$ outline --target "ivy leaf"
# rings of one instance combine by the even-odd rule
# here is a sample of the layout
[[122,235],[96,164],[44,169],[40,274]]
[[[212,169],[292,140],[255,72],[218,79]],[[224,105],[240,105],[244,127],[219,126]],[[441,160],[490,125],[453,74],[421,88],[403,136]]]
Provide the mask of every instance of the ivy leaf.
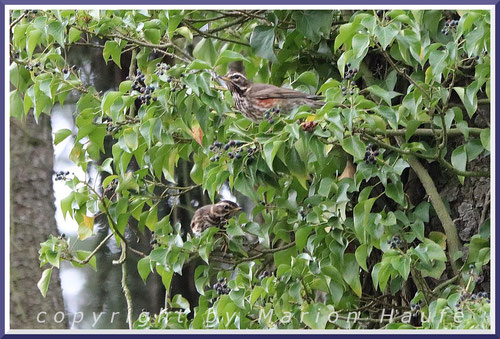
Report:
[[57,21],[52,21],[47,27],[47,33],[54,38],[59,45],[63,47],[64,47],[64,38],[65,28],[61,23]]
[[121,53],[122,49],[120,45],[116,42],[111,40],[107,40],[104,46],[103,53],[103,57],[106,63],[107,63],[110,57],[110,55],[112,59],[119,68],[121,68],[120,59],[121,61]]
[[483,130],[482,130],[480,134],[480,139],[483,146],[487,151],[490,151],[490,129],[488,128]]
[[41,293],[44,298],[45,298],[47,292],[51,277],[52,272],[52,268],[48,268],[50,269],[46,269],[43,271],[41,279],[38,281],[37,286]]
[[27,45],[27,49],[28,55],[31,59],[31,57],[36,46],[40,44],[42,35],[42,31],[38,29],[34,29],[28,33]]
[[366,54],[369,46],[370,42],[369,36],[364,34],[356,34],[353,38],[352,43],[352,47],[354,54],[355,58],[360,58],[361,56]]
[[211,39],[202,39],[195,47],[193,51],[193,56],[196,58],[206,62],[210,65],[213,66],[215,63],[217,57],[217,53]]
[[363,143],[358,135],[354,135],[349,137],[342,140],[342,147],[345,151],[353,156],[357,160],[363,159],[365,154],[366,148],[365,144]]
[[250,63],[250,60],[249,60],[238,52],[230,50],[224,50],[218,57],[216,62],[214,66],[219,66],[217,65],[226,64],[235,61],[244,61]]
[[145,284],[148,277],[151,272],[151,261],[149,257],[144,257],[146,258],[142,258],[138,261],[137,266],[138,272],[142,279]]
[[[466,150],[464,145],[462,145],[458,147],[452,152],[451,159],[452,166],[459,170],[464,171],[466,170],[467,159],[467,155]],[[460,176],[458,177],[461,183],[464,184],[464,176]]]
[[273,170],[273,161],[276,155],[280,148],[284,143],[282,140],[277,140],[273,142],[272,141],[265,144],[264,149],[264,157],[269,169]]
[[311,40],[316,43],[320,40],[322,36],[327,36],[329,33],[331,28],[333,16],[332,11],[320,10],[310,11],[294,11],[291,17],[295,20],[297,29],[298,31]]
[[81,31],[73,27],[70,27],[69,34],[69,42],[70,44],[79,40],[81,36]]
[[158,44],[159,43],[161,38],[161,34],[159,29],[148,29],[144,30],[144,35],[146,39],[154,44]]
[[374,34],[378,40],[378,41],[384,51],[387,47],[397,35],[399,32],[399,26],[395,23],[390,23],[390,24],[386,26],[378,25],[375,27]]
[[392,182],[387,184],[386,190],[385,192],[387,196],[397,202],[398,204],[403,205],[404,203],[404,198],[403,185],[401,181],[397,181],[396,183]]
[[274,52],[274,41],[275,35],[274,27],[270,26],[259,25],[255,27],[250,38],[250,43],[253,53],[272,62],[277,62],[276,56]]
[[356,249],[355,253],[355,257],[357,262],[361,268],[367,272],[369,272],[367,267],[366,260],[369,255],[371,251],[371,247],[367,244],[362,244]]

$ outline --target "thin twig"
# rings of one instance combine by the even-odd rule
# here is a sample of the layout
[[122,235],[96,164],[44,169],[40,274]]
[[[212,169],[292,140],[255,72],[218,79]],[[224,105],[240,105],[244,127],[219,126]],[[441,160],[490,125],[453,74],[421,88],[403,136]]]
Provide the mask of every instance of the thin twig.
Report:
[[72,257],[70,260],[82,265],[84,265],[88,263],[91,259],[92,257],[96,255],[96,254],[104,245],[113,235],[113,233],[109,233],[99,244],[85,259],[81,260],[76,257],[72,256]]

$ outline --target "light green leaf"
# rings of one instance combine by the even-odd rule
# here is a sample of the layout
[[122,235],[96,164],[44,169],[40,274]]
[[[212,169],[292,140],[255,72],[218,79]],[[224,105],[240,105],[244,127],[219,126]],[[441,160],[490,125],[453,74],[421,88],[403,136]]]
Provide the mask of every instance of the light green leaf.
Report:
[[63,141],[65,139],[72,134],[72,131],[68,129],[60,129],[55,133],[54,140],[54,145],[56,145]]
[[41,279],[38,281],[37,286],[41,293],[44,298],[45,298],[47,292],[51,277],[52,272],[52,268],[48,268],[50,269],[46,269],[43,271]]
[[355,58],[360,58],[361,56],[366,54],[369,46],[370,42],[369,36],[368,36],[364,34],[356,34],[353,38],[352,43],[352,47],[354,54]]

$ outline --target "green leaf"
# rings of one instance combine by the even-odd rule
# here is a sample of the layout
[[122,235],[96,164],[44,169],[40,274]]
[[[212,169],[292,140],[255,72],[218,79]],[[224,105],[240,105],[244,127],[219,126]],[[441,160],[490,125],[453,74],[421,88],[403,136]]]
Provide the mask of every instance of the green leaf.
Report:
[[[76,253],[76,257],[80,260],[85,260],[91,253],[90,251],[78,250],[74,253]],[[97,260],[95,255],[91,257],[87,264],[95,271],[97,271]],[[78,265],[75,265],[75,262],[71,262],[74,263],[72,264],[78,267]]]
[[226,64],[235,61],[243,61],[251,63],[250,62],[250,61],[238,52],[230,50],[224,50],[218,57],[216,62],[214,66],[219,66],[217,65]]
[[[466,150],[464,145],[462,145],[458,147],[452,152],[451,159],[452,166],[459,170],[464,171],[466,170],[467,159],[467,155]],[[459,179],[462,184],[464,183],[464,177],[459,175]]]
[[217,53],[211,39],[207,39],[203,38],[198,44],[197,43],[193,51],[193,56],[196,58],[206,62],[212,66],[214,66],[217,57]]
[[364,158],[365,150],[366,152],[366,147],[364,143],[360,139],[359,135],[355,135],[344,139],[341,141],[342,147],[345,151],[353,156],[354,156],[355,160],[360,160]]
[[344,265],[343,274],[343,278],[349,285],[356,294],[360,297],[362,293],[362,289],[360,281],[360,277],[359,266],[357,262],[354,254],[350,253],[345,253],[343,267]]
[[367,272],[369,272],[368,269],[366,262],[367,258],[369,255],[371,251],[371,247],[367,244],[362,244],[356,249],[355,254],[355,256],[356,260],[361,268]]
[[136,132],[133,128],[128,128],[123,131],[123,135],[125,143],[129,150],[132,152],[136,150],[138,146],[138,136]]
[[311,11],[293,11],[292,18],[295,20],[297,29],[298,31],[311,40],[316,43],[323,37],[328,37],[330,32],[331,27],[333,18],[332,11],[321,10]]
[[483,146],[487,151],[490,151],[490,129],[488,128],[483,130],[482,130],[480,134],[480,139]]
[[424,239],[424,224],[422,220],[419,219],[414,222],[415,223],[410,224],[411,229],[412,229],[416,236],[420,241],[423,241]]
[[348,44],[352,39],[352,38],[356,33],[359,26],[358,24],[352,23],[348,23],[341,26],[340,26],[339,30],[339,34],[336,36],[334,46],[334,50],[335,50],[339,49],[342,44]]
[[272,62],[278,61],[274,52],[274,40],[275,36],[274,27],[270,26],[265,26],[261,25],[255,27],[250,38],[250,43],[253,53]]
[[142,258],[138,261],[137,266],[138,272],[145,284],[148,277],[151,272],[151,261],[149,257],[144,257],[146,258]]
[[180,295],[181,294],[176,294],[173,299],[171,303],[171,306],[174,308],[180,308],[185,310],[189,310],[190,309],[190,305],[188,300]]
[[362,243],[365,243],[366,241],[365,237],[369,219],[369,215],[372,207],[377,198],[375,197],[358,203],[354,208],[354,216],[353,214],[354,227],[357,239]]
[[376,96],[382,98],[390,107],[393,98],[398,96],[402,94],[397,92],[391,91],[387,91],[379,86],[377,85],[373,85],[367,88],[370,93]]
[[53,21],[48,25],[47,29],[47,33],[54,38],[57,43],[61,46],[64,47],[64,41],[65,27],[63,27],[61,23],[57,21]]
[[387,197],[391,198],[399,204],[404,206],[404,197],[403,186],[402,181],[397,181],[396,183],[392,182],[387,184],[385,194],[386,192]]
[[276,155],[280,148],[284,143],[285,142],[281,140],[277,140],[273,142],[272,141],[265,144],[264,149],[264,158],[269,168],[269,169],[273,170],[273,161]]
[[370,44],[370,40],[368,35],[362,34],[356,34],[353,38],[352,43],[352,47],[355,58],[359,58],[367,53],[368,48]]
[[204,291],[204,287],[209,281],[209,277],[208,273],[210,268],[206,265],[199,265],[195,270],[194,277],[196,290],[202,295],[205,295]]
[[296,240],[296,246],[298,251],[302,251],[302,249],[306,246],[309,235],[313,228],[313,226],[306,226],[308,227],[303,227],[297,230],[295,238]]
[[103,53],[103,57],[106,63],[108,62],[110,56],[115,63],[120,69],[121,67],[120,61],[121,59],[121,52],[122,48],[121,47],[117,42],[110,40],[106,41],[106,42],[104,46]]
[[390,23],[390,24],[386,26],[378,25],[375,27],[374,34],[378,40],[378,41],[384,51],[387,47],[398,34],[399,32],[399,26],[395,23]]
[[159,29],[148,29],[144,30],[144,35],[146,39],[154,44],[158,44],[159,43],[161,38],[161,34]]
[[24,115],[24,104],[20,94],[18,90],[15,90],[10,92],[10,116],[17,118],[18,120],[22,120],[22,119]]
[[56,145],[63,141],[65,139],[72,134],[72,131],[68,129],[60,129],[55,133],[54,140],[54,145]]
[[73,27],[70,27],[69,34],[69,42],[70,44],[79,40],[82,32],[79,30]]
[[33,29],[35,30],[31,30],[28,34],[27,45],[27,49],[28,55],[31,59],[33,52],[37,45],[41,44],[42,31],[38,29]]
[[37,286],[41,293],[44,298],[45,298],[47,292],[51,277],[52,272],[52,268],[48,268],[50,269],[46,269],[43,271],[41,279],[38,281]]

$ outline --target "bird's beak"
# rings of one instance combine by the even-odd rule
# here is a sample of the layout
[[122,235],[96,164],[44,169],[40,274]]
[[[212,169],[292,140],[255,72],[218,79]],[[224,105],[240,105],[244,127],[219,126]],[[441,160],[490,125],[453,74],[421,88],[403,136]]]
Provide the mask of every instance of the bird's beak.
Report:
[[228,82],[226,81],[230,81],[228,77],[224,76],[218,76],[218,78],[223,79],[221,80]]

